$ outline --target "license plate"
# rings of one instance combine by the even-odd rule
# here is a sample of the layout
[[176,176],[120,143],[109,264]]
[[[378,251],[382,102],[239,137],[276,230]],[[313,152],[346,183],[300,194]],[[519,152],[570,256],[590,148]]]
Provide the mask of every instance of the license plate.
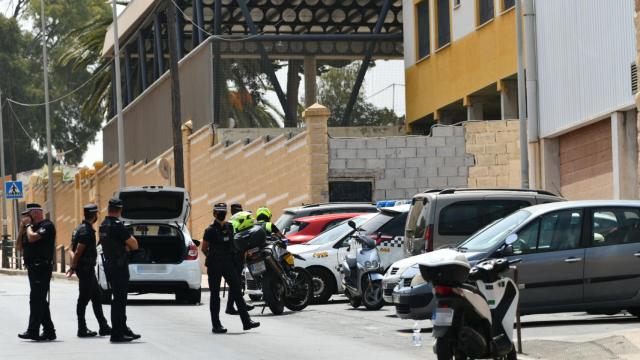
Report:
[[436,326],[451,326],[453,321],[454,314],[454,310],[449,308],[437,308],[434,314],[433,321],[433,325]]
[[166,273],[167,271],[167,266],[165,265],[138,265],[136,268],[136,272],[140,274],[159,273]]
[[286,254],[284,257],[285,262],[289,265],[292,266],[294,265],[294,258],[292,254]]
[[261,274],[266,271],[266,267],[264,261],[259,261],[261,262],[254,263],[249,265],[249,269],[252,275],[257,275]]

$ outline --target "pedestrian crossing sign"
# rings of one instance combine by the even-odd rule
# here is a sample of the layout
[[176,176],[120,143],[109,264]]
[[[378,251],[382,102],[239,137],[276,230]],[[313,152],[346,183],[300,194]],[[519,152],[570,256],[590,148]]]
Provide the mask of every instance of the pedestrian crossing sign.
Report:
[[5,189],[6,199],[22,199],[24,196],[23,189],[23,185],[22,181],[6,181],[5,184]]

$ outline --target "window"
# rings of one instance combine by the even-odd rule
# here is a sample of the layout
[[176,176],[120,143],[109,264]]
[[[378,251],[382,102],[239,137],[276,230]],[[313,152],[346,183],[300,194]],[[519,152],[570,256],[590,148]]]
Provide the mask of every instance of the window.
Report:
[[372,200],[373,187],[371,181],[329,181],[329,202],[371,202]]
[[539,227],[541,221],[537,220],[530,224],[522,230],[518,232],[518,240],[512,245],[514,253],[515,254],[527,253],[537,249],[537,243],[539,232]]
[[397,216],[382,227],[379,231],[384,235],[393,236],[393,237],[404,236],[404,231],[405,225],[407,218],[407,213],[402,213]]
[[515,0],[502,0],[502,11],[505,11],[515,6]]
[[611,208],[609,209],[598,209],[593,212],[592,225],[592,246],[602,246],[623,244],[640,242],[640,214],[639,209],[629,208]]
[[444,208],[440,214],[438,228],[439,235],[470,235],[487,225],[520,209],[531,205],[529,202],[520,200],[482,200],[478,201],[463,201],[455,203]]
[[425,0],[416,5],[417,21],[418,26],[417,28],[418,54],[418,58],[421,59],[428,56],[430,53],[430,23],[429,16],[430,18],[429,4],[429,0]]
[[517,254],[524,253],[569,250],[580,247],[580,241],[582,233],[582,210],[565,210],[544,215],[523,229],[518,232],[518,240],[513,244],[514,252]]
[[482,25],[494,18],[494,0],[477,0],[478,12],[477,11],[478,21],[478,26]]
[[451,39],[450,28],[450,0],[437,0],[437,30],[438,48],[442,47],[450,43]]
[[486,252],[502,244],[507,236],[513,232],[513,230],[525,222],[532,215],[525,210],[520,210],[489,226],[478,232],[461,244],[460,249],[471,252]]

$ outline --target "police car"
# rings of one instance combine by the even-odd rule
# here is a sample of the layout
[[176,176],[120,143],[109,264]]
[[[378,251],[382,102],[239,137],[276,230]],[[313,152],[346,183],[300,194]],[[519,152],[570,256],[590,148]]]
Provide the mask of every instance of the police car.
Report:
[[[129,268],[130,276],[129,293],[173,293],[178,301],[196,304],[201,301],[201,289],[202,273],[198,259],[198,240],[193,240],[186,226],[190,208],[188,193],[182,188],[157,186],[127,187],[114,195],[123,201],[123,210],[121,219],[137,240],[143,255],[130,260]],[[101,250],[98,246],[99,253],[97,268],[97,275],[103,302],[109,302],[112,295],[103,270]]]
[[[291,246],[287,249],[292,253],[299,255],[306,261],[299,261],[296,265],[304,267],[312,274],[314,286],[314,300],[318,303],[326,302],[333,294],[342,293],[343,289],[339,267],[347,251],[350,236],[353,232],[346,221],[322,234],[305,244]],[[386,269],[396,261],[405,257],[404,250],[404,228],[410,206],[408,203],[379,209],[378,213],[361,215],[353,219],[363,232],[373,237],[377,241],[383,268]]]

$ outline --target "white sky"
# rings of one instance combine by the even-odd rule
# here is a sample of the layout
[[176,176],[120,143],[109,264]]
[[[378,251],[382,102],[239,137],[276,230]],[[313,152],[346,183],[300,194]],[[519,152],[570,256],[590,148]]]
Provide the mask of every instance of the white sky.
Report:
[[[404,68],[402,60],[393,60],[391,61],[377,61],[375,68],[370,68],[365,77],[364,85],[361,90],[364,94],[367,101],[372,103],[379,108],[385,107],[394,109],[397,115],[405,115],[405,102],[404,85]],[[92,166],[95,161],[102,160],[102,132],[99,132],[96,137],[95,142],[89,145],[88,149],[84,155],[80,166]],[[7,12],[13,8],[13,0],[0,0],[0,12],[9,15]],[[286,67],[277,72],[277,76],[283,88],[286,89]],[[275,93],[271,92],[265,96],[274,104],[278,103]],[[301,81],[300,96],[304,96],[304,83]],[[395,84],[397,86],[389,86]]]

